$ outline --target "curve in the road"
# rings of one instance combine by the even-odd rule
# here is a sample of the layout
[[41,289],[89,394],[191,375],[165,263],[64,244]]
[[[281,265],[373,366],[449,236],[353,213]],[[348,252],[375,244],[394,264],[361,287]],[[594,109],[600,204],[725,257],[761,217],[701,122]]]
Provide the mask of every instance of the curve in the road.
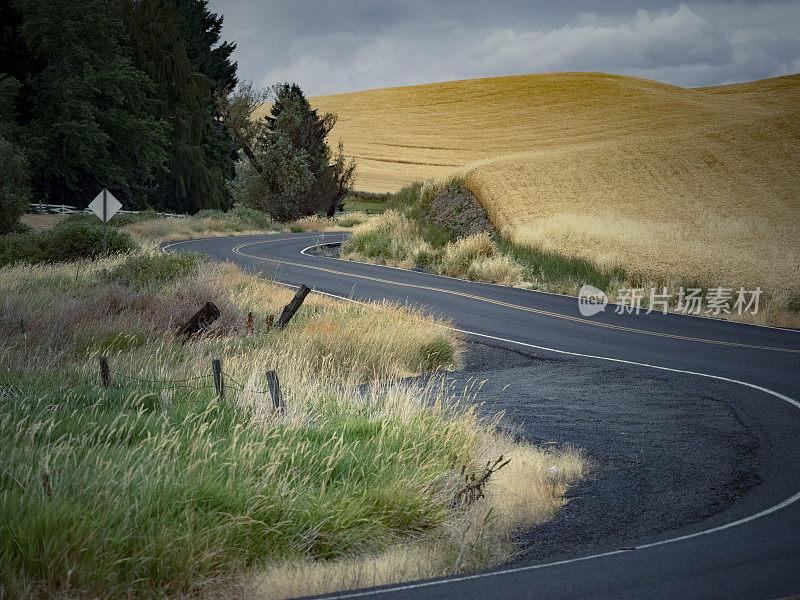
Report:
[[[470,335],[553,353],[692,375],[740,385],[780,400],[793,409],[793,415],[779,417],[781,430],[793,433],[788,441],[796,444],[800,403],[781,391],[797,392],[798,386],[798,333],[705,319],[694,319],[678,315],[619,315],[601,315],[595,320],[574,315],[578,302],[568,297],[526,292],[522,302],[506,300],[505,296],[521,297],[518,290],[447,279],[406,271],[389,272],[383,267],[341,261],[338,269],[330,269],[330,259],[301,252],[309,238],[321,243],[343,236],[271,236],[237,244],[242,239],[192,240],[178,244],[197,246],[219,260],[232,259],[243,261],[242,266],[255,270],[257,264],[264,261],[281,266],[276,279],[291,283],[310,271],[326,276],[319,291],[348,300],[403,299],[380,288],[399,287],[409,294],[404,301],[431,306],[455,321],[455,329]],[[546,569],[559,570],[590,561],[601,563],[611,560],[630,563],[630,556],[644,556],[627,550],[613,550],[549,562],[541,562],[469,575],[341,594],[332,597],[351,598],[373,595],[405,597],[411,594],[422,597],[435,586],[437,596],[463,596],[469,585],[501,585],[507,597],[523,597],[533,582],[519,578],[524,574]],[[637,550],[656,549],[728,531],[791,508],[791,517],[777,524],[778,529],[793,535],[800,541],[799,474],[795,472],[781,488],[782,496],[759,510],[729,522],[639,544]],[[504,310],[550,320],[557,339],[581,340],[585,347],[572,350],[539,343],[521,334],[519,316],[496,323],[493,332],[490,319],[470,317],[475,311],[468,302],[488,305],[502,318]],[[777,582],[771,572],[773,585],[767,585],[763,578],[753,577],[749,586],[737,586],[736,592],[794,593],[800,590],[800,554],[795,543],[793,552],[787,552],[785,542],[781,548],[790,567],[790,572],[781,571]],[[619,341],[638,339],[641,347],[641,335],[649,338],[646,351],[638,354],[663,358],[662,364],[641,360],[620,349]],[[595,341],[599,348],[613,351],[600,353],[585,351],[586,338],[616,335],[617,346],[606,337]],[[646,578],[628,591],[652,596],[654,582]],[[706,560],[721,543],[715,542],[710,549],[686,549]],[[769,551],[769,542],[759,538],[755,530],[754,552]],[[594,597],[603,597],[602,591],[587,582],[583,592]],[[576,326],[585,334],[586,328],[604,331],[596,336],[575,337]],[[676,349],[692,349],[693,359],[682,360],[674,354]],[[682,595],[708,597],[701,587],[692,590],[684,589]],[[345,280],[362,281],[362,289],[350,288]],[[722,561],[708,563],[709,571],[726,563]],[[558,598],[575,592],[575,586],[568,586],[567,594],[553,594]],[[261,246],[260,255],[242,251]],[[618,566],[620,577],[625,580],[625,568]],[[709,576],[701,574],[695,577],[708,583]],[[636,326],[624,324],[627,317],[636,322]],[[643,571],[653,571],[646,559]],[[777,529],[772,525],[766,533],[767,537]],[[769,565],[782,563],[778,555]],[[441,302],[443,295],[452,298],[451,302]],[[673,585],[669,589],[679,592],[681,585]],[[596,568],[583,569],[584,576]],[[509,330],[508,320],[517,325]],[[740,551],[733,561],[742,560]],[[746,569],[739,568],[739,579]],[[679,564],[674,555],[670,562]],[[518,335],[506,335],[510,330]]]

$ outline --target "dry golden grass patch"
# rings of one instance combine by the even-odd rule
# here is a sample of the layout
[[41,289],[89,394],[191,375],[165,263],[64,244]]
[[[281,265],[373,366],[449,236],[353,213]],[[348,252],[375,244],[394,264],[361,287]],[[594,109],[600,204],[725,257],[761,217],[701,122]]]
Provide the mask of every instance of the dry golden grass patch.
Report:
[[38,232],[47,230],[51,228],[56,224],[66,218],[66,215],[54,214],[26,214],[21,217],[22,223],[31,227],[34,231]]
[[441,257],[437,267],[439,274],[477,281],[513,286],[521,283],[524,276],[524,268],[508,256],[499,254],[497,247],[488,232],[484,232],[466,237],[447,244],[442,250]]
[[769,114],[769,108],[723,94],[712,94],[703,90],[691,90],[643,79],[599,73],[559,73],[477,79],[373,90],[310,98],[315,109],[336,113],[339,118],[331,136],[343,140],[346,153],[358,162],[356,189],[373,192],[393,192],[414,181],[449,175],[455,168],[492,157],[536,149],[546,150],[605,141],[645,132],[659,133],[700,127],[717,118],[744,118]]
[[295,220],[287,224],[287,228],[293,232],[304,232],[341,231],[346,228],[340,226],[335,218],[326,218],[315,214]]
[[735,286],[761,286],[768,290],[800,289],[800,246],[796,233],[800,227],[800,198],[795,191],[800,183],[800,120],[791,128],[783,117],[671,136],[645,137],[556,152],[531,152],[477,164],[468,170],[465,181],[486,207],[493,222],[516,242],[595,261],[602,266],[622,266],[653,278],[674,277]]
[[188,217],[183,219],[169,218],[156,218],[127,225],[121,229],[138,241],[144,241],[158,244],[171,241],[209,237],[221,237],[235,235],[246,235],[264,233],[271,233],[275,231],[267,231],[234,223],[224,219]]

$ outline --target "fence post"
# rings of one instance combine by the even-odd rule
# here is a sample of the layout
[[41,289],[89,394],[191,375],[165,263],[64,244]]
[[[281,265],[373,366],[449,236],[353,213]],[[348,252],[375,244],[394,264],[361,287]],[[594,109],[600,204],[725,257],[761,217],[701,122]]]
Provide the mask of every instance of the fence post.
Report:
[[224,382],[221,363],[221,359],[212,359],[212,370],[214,382],[215,390],[218,398],[223,400],[225,391],[224,386]]
[[277,323],[277,329],[283,329],[288,323],[300,307],[308,293],[310,292],[310,288],[303,284],[297,291],[291,302],[285,307]]
[[100,369],[101,383],[103,387],[107,389],[110,385],[111,379],[110,375],[110,371],[108,361],[106,356],[99,357]]
[[273,370],[266,370],[266,377],[272,401],[274,411],[280,410],[282,403],[282,394],[277,373]]

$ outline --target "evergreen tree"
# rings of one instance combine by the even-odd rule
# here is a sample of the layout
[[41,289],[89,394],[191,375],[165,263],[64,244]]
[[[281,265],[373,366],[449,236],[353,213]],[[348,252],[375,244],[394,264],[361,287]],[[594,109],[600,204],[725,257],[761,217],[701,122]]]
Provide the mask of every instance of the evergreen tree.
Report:
[[[237,159],[237,148],[227,129],[221,121],[215,100],[218,95],[234,88],[237,84],[237,64],[231,58],[236,47],[235,43],[230,43],[221,39],[223,17],[208,11],[207,0],[174,0],[182,16],[182,33],[186,44],[188,57],[196,67],[211,83],[211,94],[205,101],[209,126],[205,131],[203,141],[209,163],[219,169],[227,180],[231,179],[235,173],[234,167]],[[225,201],[229,201],[227,191]]]
[[33,118],[33,93],[29,85],[31,78],[41,73],[47,64],[30,50],[22,36],[20,29],[22,22],[22,15],[14,5],[13,0],[0,0],[0,74],[4,74],[17,80],[22,86],[13,101],[15,112],[14,118],[19,125],[27,124]]
[[148,97],[153,91],[153,85],[147,76],[132,65],[120,43],[122,30],[115,3],[108,0],[81,0],[77,2],[63,2],[59,0],[17,0],[16,7],[22,17],[19,32],[28,49],[41,66],[40,70],[26,74],[25,81],[30,91],[30,120],[25,123],[24,140],[34,176],[34,188],[53,202],[85,205],[102,186],[112,188],[122,199],[131,200],[130,181],[135,178],[147,178],[161,171],[166,160],[165,143],[166,126],[152,115],[152,103]]
[[223,22],[223,17],[212,13],[208,9],[206,0],[174,0],[182,18],[182,33],[186,43],[187,55],[196,68],[211,81],[214,91],[233,89],[237,83],[237,64],[230,59],[237,45],[220,40]]
[[310,104],[297,84],[284,83],[272,87],[274,99],[269,116],[265,117],[266,126],[272,134],[265,137],[284,137],[290,139],[294,148],[305,153],[309,171],[312,175],[312,181],[305,193],[298,199],[300,215],[321,211],[331,218],[351,187],[355,167],[354,163],[346,164],[340,143],[338,156],[334,158],[326,139],[336,122],[337,116],[331,113],[320,115],[316,109],[312,109]]
[[[266,95],[248,84],[241,86],[231,98],[221,102],[224,118],[240,145],[252,168],[240,168],[237,172],[243,179],[232,186],[237,198],[269,213],[280,221],[320,212],[332,217],[351,187],[355,165],[346,163],[340,143],[338,155],[334,157],[325,139],[336,122],[336,116],[330,113],[321,116],[310,105],[298,85],[286,83],[273,86],[269,94],[273,99],[270,114],[257,123],[250,118],[255,108]],[[260,176],[255,179],[253,171]]]
[[[226,131],[215,117],[214,89],[234,77],[235,63],[225,74],[226,79],[220,84],[201,70],[190,58],[192,52],[203,59],[205,64],[214,66],[212,44],[218,41],[219,35],[202,35],[207,22],[196,19],[207,14],[204,2],[194,2],[167,0],[137,0],[126,2],[123,7],[123,19],[128,30],[129,45],[135,64],[156,83],[158,103],[153,114],[171,123],[168,173],[159,179],[151,197],[153,204],[181,212],[193,212],[202,208],[226,208],[230,204],[225,182],[233,176],[233,145]],[[188,23],[179,9],[180,3],[196,10],[187,13],[195,20]],[[221,19],[211,21],[212,25],[221,26]],[[195,41],[189,42],[190,34]]]
[[15,111],[16,97],[22,86],[20,82],[14,78],[0,74],[0,164],[2,168],[0,172],[0,234],[6,234],[20,226],[20,217],[26,210],[31,200],[27,163],[23,154],[12,140],[19,128],[15,120]]

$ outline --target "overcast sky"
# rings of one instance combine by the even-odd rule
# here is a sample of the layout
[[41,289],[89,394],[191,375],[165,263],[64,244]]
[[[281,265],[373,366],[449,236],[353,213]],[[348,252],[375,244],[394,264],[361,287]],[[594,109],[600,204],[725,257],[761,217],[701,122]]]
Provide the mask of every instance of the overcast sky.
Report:
[[488,1],[438,2],[419,0],[344,0],[340,2],[239,0],[209,0],[210,10],[224,15],[224,39],[236,42],[240,79],[249,79],[260,86],[282,81],[297,81],[308,95],[314,95],[487,76],[570,71],[598,71],[639,76],[687,87],[731,83],[800,72],[800,1],[739,2],[589,1]]

